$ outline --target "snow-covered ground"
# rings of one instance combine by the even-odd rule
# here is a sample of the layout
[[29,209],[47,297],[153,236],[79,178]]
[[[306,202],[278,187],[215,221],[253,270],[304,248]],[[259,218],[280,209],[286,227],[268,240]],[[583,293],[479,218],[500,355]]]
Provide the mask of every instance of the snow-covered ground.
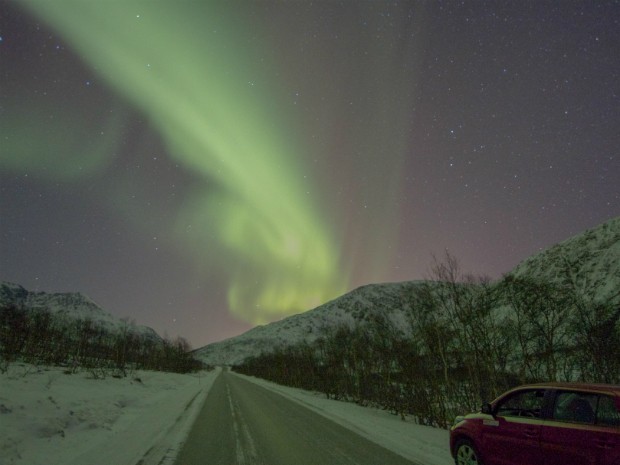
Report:
[[218,372],[183,375],[157,372],[139,371],[129,377],[120,379],[113,378],[95,379],[86,371],[68,375],[60,368],[13,364],[6,373],[0,375],[0,465],[142,465],[171,465],[177,450],[192,425],[195,416]]
[[[93,379],[89,373],[64,374],[62,368],[32,366],[23,364],[13,364],[7,373],[0,375],[0,465],[171,465],[219,371],[188,375],[140,371],[127,378]],[[448,431],[420,426],[384,411],[326,399],[322,395],[278,385],[254,378],[244,377],[300,403],[369,439],[409,459],[428,465],[449,465],[453,463],[448,452]]]

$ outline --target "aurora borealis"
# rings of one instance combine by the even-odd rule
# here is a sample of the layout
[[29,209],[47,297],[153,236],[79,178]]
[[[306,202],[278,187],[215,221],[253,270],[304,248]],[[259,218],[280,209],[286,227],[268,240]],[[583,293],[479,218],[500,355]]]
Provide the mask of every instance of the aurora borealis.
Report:
[[197,346],[315,306],[365,283],[424,278],[432,254],[448,249],[472,272],[500,276],[527,256],[620,213],[618,184],[620,15],[612,2],[564,7],[545,2],[521,7],[489,2],[264,2],[2,0],[0,111],[2,213],[1,278],[35,290],[84,292],[110,312],[131,317],[162,332],[185,335]]
[[[191,251],[202,260],[209,260],[209,250],[219,246],[227,251],[222,261],[230,264],[228,302],[234,313],[254,323],[308,309],[342,293],[345,289],[333,243],[315,207],[304,195],[302,171],[298,169],[300,149],[288,143],[281,133],[284,123],[278,121],[279,110],[269,84],[259,91],[246,80],[260,71],[248,65],[245,47],[231,50],[237,40],[244,44],[249,42],[241,28],[218,15],[215,22],[207,3],[159,3],[153,6],[128,2],[95,3],[79,1],[54,3],[33,1],[25,3],[55,28],[63,33],[85,61],[116,90],[147,116],[167,146],[167,153],[190,171],[216,185],[215,192],[194,192],[183,202],[181,230],[191,226],[197,233],[188,238]],[[213,41],[213,30],[220,26],[224,31]],[[215,235],[215,245],[208,235]],[[90,154],[81,154],[86,161]]]

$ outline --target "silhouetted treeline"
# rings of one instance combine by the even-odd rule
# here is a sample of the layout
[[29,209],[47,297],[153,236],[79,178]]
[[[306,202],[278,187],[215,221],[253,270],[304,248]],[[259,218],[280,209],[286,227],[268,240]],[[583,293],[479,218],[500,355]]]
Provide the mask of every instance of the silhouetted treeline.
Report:
[[379,314],[360,323],[323,329],[321,336],[311,344],[305,343],[255,357],[234,368],[238,372],[267,379],[277,383],[325,393],[328,397],[379,406],[401,415],[411,414],[422,424],[447,427],[457,414],[478,409],[483,401],[491,400],[507,389],[524,382],[574,380],[620,384],[620,310],[617,293],[606,303],[600,303],[568,278],[558,285],[521,277],[507,277],[493,286],[486,280],[461,275],[455,258],[448,256],[443,264],[436,262],[433,271],[435,281],[426,283],[404,298],[410,309],[405,327]]
[[68,319],[45,310],[28,310],[15,305],[2,305],[0,309],[0,371],[5,371],[12,361],[19,359],[29,363],[66,366],[70,370],[84,369],[89,370],[97,377],[113,374],[124,376],[131,370],[143,369],[183,373],[195,371],[203,368],[203,363],[193,358],[190,345],[186,340],[180,337],[174,340],[138,332],[134,324],[124,321],[120,328],[113,331],[89,319]]

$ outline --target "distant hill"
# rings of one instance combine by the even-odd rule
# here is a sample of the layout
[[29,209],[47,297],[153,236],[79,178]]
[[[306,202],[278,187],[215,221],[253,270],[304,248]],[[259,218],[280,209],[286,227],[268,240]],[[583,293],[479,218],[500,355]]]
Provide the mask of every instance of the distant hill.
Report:
[[349,325],[369,319],[378,314],[385,316],[404,330],[404,312],[409,311],[406,295],[413,293],[422,282],[418,281],[365,285],[314,309],[264,326],[258,326],[239,336],[208,345],[195,351],[194,355],[200,360],[213,365],[235,365],[249,356],[279,347],[304,341],[314,342],[323,328],[345,324]]
[[[127,322],[117,318],[105,311],[89,298],[79,293],[57,293],[35,292],[28,291],[20,285],[8,282],[0,282],[0,308],[9,305],[13,305],[29,311],[45,310],[66,320],[91,320],[110,332],[115,332],[127,326]],[[134,331],[139,335],[145,336],[155,341],[161,341],[161,337],[151,328],[138,325],[131,325],[130,329]]]
[[546,250],[523,261],[509,274],[518,277],[528,276],[534,278],[544,279],[556,283],[563,283],[566,279],[570,279],[594,300],[605,301],[618,297],[620,290],[620,217],[616,217],[596,227],[555,245]]
[[[302,341],[314,342],[323,327],[333,327],[343,323],[351,325],[377,315],[385,316],[404,332],[408,331],[405,315],[416,310],[411,308],[411,296],[425,282],[419,281],[396,283],[374,284],[363,286],[312,310],[263,326],[257,327],[239,336],[205,346],[195,351],[195,356],[209,365],[235,365],[249,357],[287,345],[293,345]],[[528,276],[537,279],[543,279],[559,284],[568,277],[585,290],[594,300],[607,301],[615,299],[620,302],[620,216],[590,230],[569,239],[523,261],[510,273],[516,277]]]

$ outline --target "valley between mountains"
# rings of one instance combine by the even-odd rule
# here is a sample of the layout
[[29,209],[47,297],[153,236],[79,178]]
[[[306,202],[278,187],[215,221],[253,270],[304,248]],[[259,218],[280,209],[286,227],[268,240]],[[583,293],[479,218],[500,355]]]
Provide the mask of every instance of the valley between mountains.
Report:
[[[393,457],[384,463],[450,464],[446,430],[455,415],[479,408],[480,403],[521,382],[544,380],[578,380],[620,383],[620,277],[620,218],[616,218],[529,258],[498,281],[467,275],[449,254],[433,262],[430,280],[367,285],[307,312],[251,330],[234,338],[191,351],[187,340],[162,338],[151,329],[112,316],[83,295],[30,292],[15,283],[0,284],[0,464],[189,464],[204,446],[210,463],[277,463],[276,456],[302,463],[380,463],[382,457]],[[295,454],[309,455],[302,444],[315,444],[320,453],[304,461]],[[308,431],[288,420],[307,415]]]

